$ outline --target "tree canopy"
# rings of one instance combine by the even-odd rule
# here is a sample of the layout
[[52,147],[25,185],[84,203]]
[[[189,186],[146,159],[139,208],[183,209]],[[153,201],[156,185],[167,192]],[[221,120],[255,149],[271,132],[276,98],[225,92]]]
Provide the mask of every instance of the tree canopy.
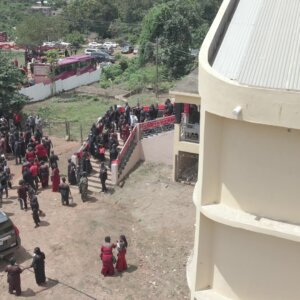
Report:
[[18,91],[24,79],[24,76],[16,66],[12,64],[10,60],[7,56],[0,52],[0,114],[3,115],[3,114],[7,115],[15,111],[19,111],[23,106],[26,102],[28,100],[26,96],[20,94]]
[[194,57],[191,54],[191,48],[200,48],[202,42],[217,10],[220,0],[213,1],[213,5],[209,0],[203,1],[189,0],[183,1],[177,0],[173,0],[165,3],[155,5],[148,13],[143,20],[142,29],[140,36],[140,63],[143,64],[156,61],[156,52],[154,48],[156,43],[159,42],[159,61],[166,67],[169,77],[174,78],[178,78],[188,73],[193,66]]

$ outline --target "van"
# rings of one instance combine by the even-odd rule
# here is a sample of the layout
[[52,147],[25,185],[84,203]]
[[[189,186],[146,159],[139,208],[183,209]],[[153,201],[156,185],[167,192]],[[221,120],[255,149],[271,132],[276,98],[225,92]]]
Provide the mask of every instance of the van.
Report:
[[21,241],[18,228],[16,227],[10,219],[4,212],[0,211],[0,257],[1,259],[5,257],[6,256],[13,254],[21,245]]

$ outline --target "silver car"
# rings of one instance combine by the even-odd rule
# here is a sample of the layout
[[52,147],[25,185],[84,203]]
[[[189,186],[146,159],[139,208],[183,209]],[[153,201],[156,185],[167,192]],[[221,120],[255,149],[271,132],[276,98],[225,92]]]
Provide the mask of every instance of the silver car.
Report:
[[19,231],[18,229],[4,212],[0,211],[0,257],[1,259],[8,255],[12,254],[19,248],[21,244],[21,240],[19,235]]

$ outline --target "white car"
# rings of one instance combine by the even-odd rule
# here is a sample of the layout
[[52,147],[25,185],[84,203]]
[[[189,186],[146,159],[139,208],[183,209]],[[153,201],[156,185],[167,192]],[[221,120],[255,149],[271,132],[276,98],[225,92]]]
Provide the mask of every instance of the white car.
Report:
[[70,47],[71,45],[71,43],[60,41],[60,45],[61,45],[65,47]]
[[90,42],[88,45],[89,47],[94,48],[100,47],[103,45],[100,43],[94,42]]
[[111,47],[116,48],[118,45],[118,43],[108,41],[104,43],[103,46],[109,48]]
[[46,46],[53,47],[57,44],[54,42],[44,42],[42,46]]
[[85,49],[84,53],[87,55],[91,55],[91,53],[95,53],[100,51],[99,50],[94,48],[89,48]]

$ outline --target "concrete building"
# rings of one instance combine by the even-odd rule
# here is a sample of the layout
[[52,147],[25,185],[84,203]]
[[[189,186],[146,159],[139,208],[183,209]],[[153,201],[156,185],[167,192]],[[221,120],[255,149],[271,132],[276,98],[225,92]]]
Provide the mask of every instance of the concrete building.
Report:
[[300,299],[300,290],[298,280],[300,276],[300,98],[300,0],[224,0],[218,13],[202,46],[199,56],[199,93],[201,97],[201,108],[199,164],[198,181],[195,188],[193,199],[196,209],[196,225],[194,250],[187,267],[187,276],[192,299],[220,299],[265,300]]
[[176,117],[176,122],[174,128],[174,140],[173,177],[175,181],[182,181],[190,183],[196,183],[197,179],[198,161],[200,134],[200,110],[201,100],[198,91],[198,69],[195,70],[178,82],[173,89],[169,91],[170,97],[175,100],[174,105]]

